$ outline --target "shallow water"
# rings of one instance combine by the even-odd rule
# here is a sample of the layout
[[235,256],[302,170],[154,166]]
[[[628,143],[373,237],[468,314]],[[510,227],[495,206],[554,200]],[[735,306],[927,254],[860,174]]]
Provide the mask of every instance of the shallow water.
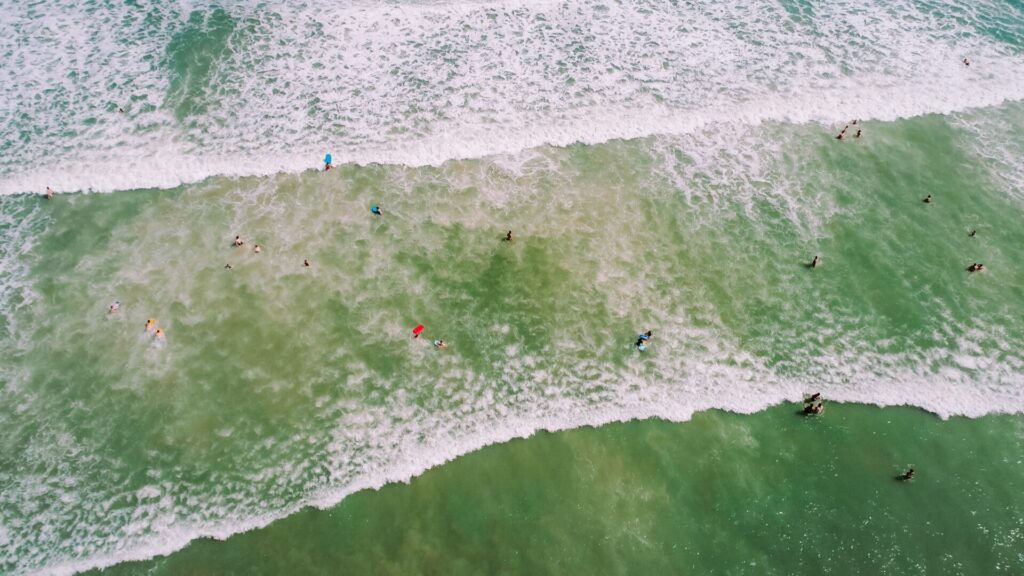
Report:
[[[403,480],[479,448],[530,434],[639,418],[683,421],[710,407],[752,413],[816,390],[831,400],[921,407],[942,417],[1024,412],[1024,232],[1019,224],[1024,197],[1024,73],[1020,5],[1011,3],[760,4],[755,7],[532,2],[350,6],[202,3],[146,5],[71,1],[44,5],[0,5],[0,373],[0,572],[66,573],[173,552],[200,536],[227,537],[314,506],[330,507],[358,490]],[[637,333],[653,329],[652,349],[642,355],[633,346]],[[335,170],[313,171],[325,152],[334,152]],[[150,317],[167,335],[159,341],[142,329]],[[841,142],[834,135],[855,117],[860,121]],[[419,341],[409,331],[421,322],[428,328]],[[39,196],[48,185],[59,192],[51,202]]]
[[[348,573],[401,574],[681,574],[1014,574],[1024,569],[1024,501],[1015,487],[1024,481],[1024,453],[1020,451],[1024,422],[1019,415],[943,421],[914,409],[831,404],[821,418],[799,417],[799,406],[789,403],[751,416],[707,411],[682,424],[648,420],[547,434],[482,449],[414,479],[411,483],[355,494],[329,510],[306,510],[255,531],[221,541],[199,540],[171,557],[119,566],[103,574],[325,574]],[[893,479],[910,465],[918,472],[911,483]]]

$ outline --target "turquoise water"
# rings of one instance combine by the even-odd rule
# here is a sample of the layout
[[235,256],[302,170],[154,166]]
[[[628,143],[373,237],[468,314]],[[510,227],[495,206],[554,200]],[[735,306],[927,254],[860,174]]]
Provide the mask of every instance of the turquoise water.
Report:
[[[1024,196],[1019,6],[1000,4],[756,5],[550,3],[285,6],[235,3],[187,8],[62,2],[59,6],[3,6],[0,51],[0,572],[67,574],[181,550],[197,537],[221,538],[290,519],[223,546],[247,556],[246,542],[276,542],[267,567],[220,562],[215,542],[128,570],[278,571],[296,534],[318,527],[318,509],[370,501],[397,516],[432,492],[400,487],[364,493],[442,465],[443,491],[495,474],[491,459],[522,449],[532,463],[512,490],[543,491],[560,456],[539,437],[445,464],[479,448],[549,431],[652,418],[678,422],[720,407],[739,414],[700,417],[687,424],[643,422],[543,438],[582,436],[580,451],[670,450],[729,423],[780,436],[811,423],[770,407],[819,390],[830,401],[924,408],[942,419],[912,411],[853,407],[845,454],[861,445],[871,465],[844,483],[813,484],[824,499],[919,462],[910,447],[962,456],[927,461],[942,479],[921,480],[928,498],[943,503],[977,467],[992,466],[976,496],[987,503],[978,522],[1011,535],[970,533],[978,549],[1019,567],[1020,413],[1024,412]],[[728,573],[734,565],[708,550],[743,537],[708,501],[690,496],[673,502],[680,514],[640,531],[676,530],[703,509],[701,522],[685,528],[688,549],[709,558],[631,551],[622,570],[670,570],[693,565]],[[904,566],[935,562],[927,532],[902,530],[895,516],[877,525],[878,534],[824,522],[818,532]],[[532,565],[483,539],[457,553],[438,553],[437,569],[558,572],[557,553],[538,549]],[[768,474],[743,476],[784,529],[805,507]],[[693,486],[691,472],[627,462],[601,471],[614,486],[618,478]],[[375,527],[332,526],[314,548],[352,537],[397,547]],[[497,497],[436,521],[472,523],[515,506]],[[754,462],[730,441],[715,453],[717,473]],[[578,516],[544,527],[563,548],[586,547],[573,533]],[[777,559],[792,543],[757,543],[763,560],[781,574],[798,568]],[[934,519],[937,531],[960,535],[967,510]],[[899,420],[892,446],[878,446],[874,421]],[[978,573],[975,552],[954,552],[965,573]],[[596,484],[582,517],[602,516]],[[997,442],[1004,458],[960,448]],[[893,494],[871,501],[865,514],[895,506]],[[646,353],[633,347],[641,330],[655,337]],[[335,156],[331,171],[316,170],[325,152]],[[573,496],[571,484],[552,485],[553,493]]]

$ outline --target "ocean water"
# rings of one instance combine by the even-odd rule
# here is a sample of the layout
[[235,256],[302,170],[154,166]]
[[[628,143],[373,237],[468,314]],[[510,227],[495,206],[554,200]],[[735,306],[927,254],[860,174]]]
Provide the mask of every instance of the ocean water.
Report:
[[[1017,2],[758,3],[754,4],[547,2],[447,3],[0,3],[0,457],[0,572],[65,574],[174,552],[200,536],[224,538],[293,514],[305,506],[330,507],[357,491],[407,479],[482,447],[535,433],[651,417],[680,422],[713,407],[747,415],[818,390],[830,400],[923,408],[941,417],[1003,414],[983,426],[931,424],[929,435],[963,434],[979,443],[1002,431],[1007,461],[977,490],[1020,512],[1020,431],[1024,402],[1024,136],[1024,8]],[[1009,566],[1020,566],[1020,537],[1004,538]],[[652,329],[653,347],[642,355],[633,346],[637,332]],[[984,452],[959,460],[958,475],[983,462]],[[158,340],[142,328],[151,317],[167,336]],[[752,489],[771,492],[769,476],[750,479]],[[317,171],[325,152],[334,154],[335,170]],[[990,525],[1014,526],[995,511]],[[654,443],[636,427],[634,444]],[[857,118],[843,141],[834,135]]]

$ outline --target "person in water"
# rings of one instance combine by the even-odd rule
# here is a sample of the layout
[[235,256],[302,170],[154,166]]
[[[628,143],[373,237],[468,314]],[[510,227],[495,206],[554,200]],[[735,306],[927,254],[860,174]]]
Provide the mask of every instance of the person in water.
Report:
[[976,229],[972,229],[969,233],[969,237],[976,237],[977,231]]
[[160,339],[164,338],[165,335],[163,330],[159,328],[158,328],[155,333],[155,337]]
[[861,138],[862,133],[862,129],[858,129],[855,135],[855,138]]
[[922,202],[927,203],[931,203],[932,201],[932,196],[933,195],[929,194],[922,200]]
[[230,263],[226,263],[224,267],[226,269],[232,269],[232,265],[231,267]]
[[151,332],[155,327],[155,320],[153,319],[148,319],[145,325],[145,331],[147,332]]
[[505,241],[508,242],[512,242],[513,240],[513,233],[510,229],[506,234]]
[[964,58],[962,61],[965,66],[970,66],[970,61],[968,58]]
[[371,213],[378,216],[382,216],[382,212],[379,206],[375,205],[371,207]]
[[817,404],[811,403],[806,406],[803,411],[805,415],[818,415],[822,413],[824,409],[823,402],[818,402]]
[[120,302],[115,300],[109,307],[109,313],[115,313],[119,311],[120,307]]
[[332,167],[332,158],[331,154],[327,154],[325,155],[324,164],[324,171],[329,171]]
[[54,195],[54,192],[51,187],[47,186],[46,191],[46,197],[48,200],[52,200]]
[[234,245],[235,247],[239,247],[243,245],[245,243],[241,240],[240,236],[236,235],[236,237],[234,241]]
[[839,140],[843,140],[847,131],[850,125],[846,125],[837,136],[836,138]]
[[821,398],[821,393],[815,393],[805,400],[805,404],[808,403],[813,403],[820,400]]
[[446,347],[446,343],[442,340],[435,340],[433,344],[436,348],[441,349],[445,349]]
[[257,254],[261,253],[262,249],[260,245],[256,244],[254,247],[254,252]]
[[817,268],[820,263],[820,257],[817,255],[816,254],[808,266],[811,268]]
[[304,259],[303,264],[303,266],[308,268],[309,267],[311,266],[308,260],[309,259]]
[[973,272],[979,272],[985,270],[984,265],[980,263],[974,263],[968,267],[966,271]]
[[901,480],[905,481],[909,481],[913,479],[915,475],[915,471],[912,467],[910,469],[899,477]]

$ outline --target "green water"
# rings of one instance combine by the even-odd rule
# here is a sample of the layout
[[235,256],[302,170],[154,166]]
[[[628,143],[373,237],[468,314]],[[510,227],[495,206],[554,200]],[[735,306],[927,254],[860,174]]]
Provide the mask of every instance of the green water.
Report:
[[[1019,489],[1024,481],[1024,419],[1017,415],[943,421],[914,409],[832,404],[820,419],[798,416],[799,406],[789,404],[748,416],[713,411],[699,414],[683,425],[652,420],[547,434],[486,448],[426,473],[409,483],[353,495],[329,510],[306,510],[262,529],[220,541],[198,541],[170,557],[108,569],[104,574],[745,574],[1016,574],[1024,570],[1024,500]],[[911,483],[893,479],[911,465],[919,473]]]
[[[634,418],[688,419],[694,412],[717,407],[748,413],[818,390],[831,400],[924,407],[941,415],[1023,411],[1024,233],[1016,174],[981,145],[1022,121],[1020,105],[949,117],[928,116],[892,123],[864,122],[865,138],[839,142],[821,125],[716,126],[693,135],[552,148],[423,168],[376,165],[258,178],[217,178],[175,189],[0,199],[4,291],[0,330],[4,402],[0,404],[1,570],[67,572],[173,552],[198,536],[226,537],[294,513],[307,504],[342,505],[337,513],[304,513],[224,546],[201,544],[158,564],[171,572],[280,572],[291,563],[330,573],[337,552],[353,571],[559,572],[565,570],[740,572],[918,570],[974,571],[987,553],[993,565],[1019,567],[1020,417],[941,422],[913,411],[837,407],[819,422],[791,417],[792,407],[745,417],[705,414],[692,424],[643,423],[548,436],[470,455],[411,485],[341,500],[356,491],[411,477],[476,449],[546,429],[559,430]],[[888,481],[901,467],[921,466],[923,479],[910,488]],[[638,331],[654,330],[652,349],[642,355],[632,346]],[[162,342],[142,330],[148,317],[167,332]],[[464,500],[471,486],[504,486]],[[566,512],[542,517],[555,501],[566,502]],[[667,462],[706,462],[705,468],[673,467]],[[908,527],[919,509],[931,523]],[[966,273],[971,262],[985,262],[985,273]],[[592,480],[573,482],[591,461]],[[411,339],[411,328],[426,324],[424,339]],[[817,253],[824,264],[813,271],[804,265]],[[254,555],[248,545],[277,551]]]

